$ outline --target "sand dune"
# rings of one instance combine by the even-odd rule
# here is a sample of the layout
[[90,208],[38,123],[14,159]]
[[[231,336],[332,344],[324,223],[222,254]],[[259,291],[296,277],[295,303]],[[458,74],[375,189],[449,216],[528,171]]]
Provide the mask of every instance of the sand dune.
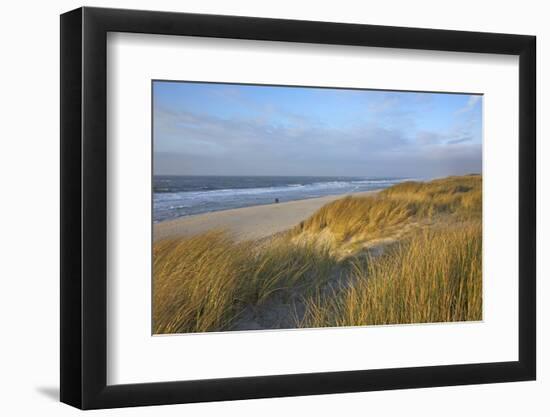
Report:
[[[350,194],[337,195],[265,205],[226,210],[183,217],[158,223],[154,225],[153,235],[155,240],[163,238],[194,235],[213,229],[224,229],[233,235],[236,240],[259,239],[289,229],[310,216],[325,204]],[[377,191],[372,191],[352,194],[350,195],[368,195]]]

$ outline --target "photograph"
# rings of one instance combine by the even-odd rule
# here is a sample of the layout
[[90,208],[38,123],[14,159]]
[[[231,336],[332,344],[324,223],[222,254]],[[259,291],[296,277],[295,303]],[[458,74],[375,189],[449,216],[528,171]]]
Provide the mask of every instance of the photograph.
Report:
[[[36,366],[8,369],[9,379],[35,384],[33,396],[15,394],[8,405],[16,410],[35,401],[39,409],[53,399],[78,410],[127,408],[147,414],[150,406],[161,406],[169,415],[206,407],[216,415],[233,403],[238,416],[264,414],[267,399],[273,415],[323,412],[327,415],[365,408],[390,415],[432,408],[436,414],[453,402],[456,416],[471,413],[471,404],[487,404],[481,411],[536,415],[543,402],[537,346],[548,334],[538,330],[538,288],[541,186],[538,123],[540,36],[550,32],[542,17],[524,6],[502,11],[500,27],[486,10],[473,15],[468,7],[430,17],[413,6],[403,21],[392,6],[363,13],[362,7],[304,8],[293,2],[289,9],[259,12],[245,7],[168,10],[64,6],[57,29],[27,36],[30,44],[56,42],[55,64],[42,68],[57,81],[33,83],[39,94],[21,95],[21,82],[14,82],[13,107],[23,109],[17,132],[37,141],[7,139],[22,150],[8,153],[13,163],[5,176],[28,196],[29,204],[17,197],[5,205],[28,216],[4,216],[17,233],[13,278],[35,265],[36,284],[20,278],[21,290],[42,313],[27,315],[33,325],[7,318],[36,340],[52,340],[32,355]],[[58,192],[38,185],[48,170],[31,170],[43,163],[57,170]],[[59,97],[59,106],[38,106],[37,121],[28,113],[28,97],[46,102]],[[58,147],[35,133],[49,126],[59,130]],[[30,256],[29,235],[20,229],[34,220],[31,236],[45,241]],[[54,284],[42,278],[48,262],[59,270]],[[51,196],[53,220],[31,200],[44,201]],[[20,54],[26,67],[36,70],[36,54]],[[456,390],[472,397],[455,403]],[[52,25],[43,12],[37,26]],[[22,336],[16,346],[37,344]],[[27,314],[16,302],[8,311]],[[40,55],[47,47],[22,48]],[[58,232],[39,229],[58,225]],[[59,254],[52,253],[58,236]]]
[[482,95],[478,94],[261,85],[154,80],[152,84],[153,150],[152,209],[153,234],[152,253],[152,334],[164,334],[482,321]]

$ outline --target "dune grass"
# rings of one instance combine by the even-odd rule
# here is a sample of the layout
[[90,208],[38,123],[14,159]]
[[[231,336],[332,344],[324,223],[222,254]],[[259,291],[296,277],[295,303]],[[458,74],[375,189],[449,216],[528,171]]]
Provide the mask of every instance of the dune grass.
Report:
[[228,330],[246,305],[260,305],[276,293],[284,295],[300,289],[304,294],[313,292],[325,283],[335,262],[328,252],[313,247],[289,245],[280,239],[260,245],[256,242],[235,243],[224,232],[216,231],[188,238],[155,242],[153,269],[153,333],[173,333]]
[[349,196],[335,201],[324,206],[311,217],[294,228],[291,233],[295,242],[302,241],[308,242],[317,241],[322,237],[323,244],[331,246],[334,252],[344,249],[352,252],[372,241],[383,238],[402,238],[404,232],[440,221],[477,219],[481,219],[481,192],[482,184],[481,177],[477,175],[453,177],[426,182],[405,182],[386,189],[372,196],[360,197]]
[[468,321],[482,320],[481,222],[471,222],[441,229],[419,231],[405,241],[394,246],[379,258],[354,259],[352,271],[353,285],[328,297],[311,297],[306,301],[307,309],[300,327],[348,326],[368,325]]
[[[260,307],[274,297],[294,299],[298,293],[305,312],[296,318],[296,327],[314,327],[480,320],[482,311],[481,244],[481,176],[473,175],[442,179],[429,182],[407,182],[389,188],[369,197],[346,197],[328,204],[290,231],[266,241],[234,242],[225,232],[215,231],[192,237],[156,241],[153,250],[153,329],[156,334],[231,330],[244,309],[249,306]],[[373,256],[372,248],[381,241],[388,242],[381,256]],[[332,286],[336,274],[345,274],[339,281],[349,283],[344,286]]]

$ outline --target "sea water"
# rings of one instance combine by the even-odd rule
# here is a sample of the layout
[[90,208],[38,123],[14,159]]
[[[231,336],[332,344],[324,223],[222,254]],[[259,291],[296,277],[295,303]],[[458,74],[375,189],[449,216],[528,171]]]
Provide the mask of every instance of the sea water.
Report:
[[306,199],[332,195],[344,194],[382,189],[403,181],[410,180],[410,178],[380,178],[346,177],[278,176],[153,176],[153,221],[157,222],[178,217],[222,210]]

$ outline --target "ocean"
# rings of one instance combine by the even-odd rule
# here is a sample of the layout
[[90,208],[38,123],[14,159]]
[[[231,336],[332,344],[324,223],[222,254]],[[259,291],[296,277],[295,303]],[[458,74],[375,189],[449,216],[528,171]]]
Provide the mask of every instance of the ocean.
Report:
[[276,198],[280,202],[292,201],[325,196],[381,189],[412,178],[376,178],[354,177],[316,177],[294,176],[153,176],[153,221],[158,222],[179,217],[222,210],[274,203]]

